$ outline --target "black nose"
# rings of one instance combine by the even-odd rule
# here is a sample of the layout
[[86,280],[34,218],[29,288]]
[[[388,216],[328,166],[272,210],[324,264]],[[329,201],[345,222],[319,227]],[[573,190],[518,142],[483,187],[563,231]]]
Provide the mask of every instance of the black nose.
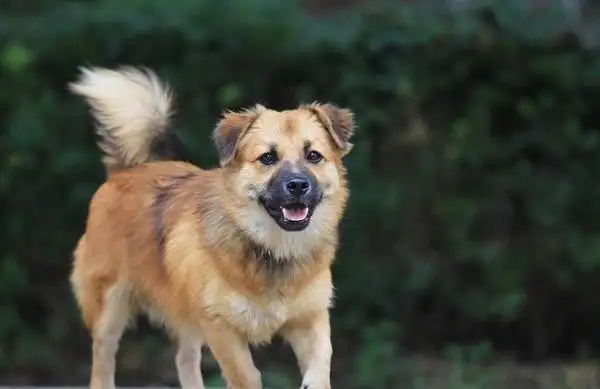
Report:
[[300,196],[305,194],[309,191],[310,187],[310,183],[306,179],[302,178],[294,178],[285,183],[285,187],[290,194],[296,196]]

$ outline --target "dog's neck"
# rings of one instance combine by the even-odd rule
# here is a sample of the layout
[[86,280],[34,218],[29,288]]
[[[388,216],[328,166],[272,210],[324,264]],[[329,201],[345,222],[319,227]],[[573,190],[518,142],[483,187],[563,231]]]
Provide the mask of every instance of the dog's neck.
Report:
[[243,260],[250,261],[257,270],[269,278],[274,279],[288,278],[293,273],[295,268],[305,261],[310,260],[309,258],[295,258],[289,257],[285,258],[277,257],[271,249],[267,248],[247,237],[241,243],[243,246]]

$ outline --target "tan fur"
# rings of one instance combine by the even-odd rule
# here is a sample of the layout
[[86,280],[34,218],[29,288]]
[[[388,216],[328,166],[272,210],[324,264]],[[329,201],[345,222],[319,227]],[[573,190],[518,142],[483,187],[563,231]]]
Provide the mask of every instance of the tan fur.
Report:
[[[337,246],[337,228],[348,197],[344,168],[341,159],[348,149],[346,130],[353,131],[351,113],[341,110],[324,114],[342,115],[346,121],[343,128],[315,113],[319,105],[278,112],[259,106],[240,112],[227,112],[216,127],[214,135],[223,167],[212,170],[204,170],[186,163],[173,161],[149,162],[150,145],[158,129],[166,128],[167,113],[171,111],[170,95],[151,72],[87,70],[83,80],[71,88],[89,99],[99,120],[116,140],[115,157],[106,161],[107,169],[118,166],[92,198],[85,232],[75,250],[71,282],[83,318],[93,337],[92,389],[114,389],[115,360],[119,339],[134,314],[146,313],[155,321],[163,324],[180,345],[175,359],[180,382],[184,389],[204,389],[199,367],[201,346],[207,345],[217,360],[230,387],[237,389],[261,389],[260,375],[253,362],[247,343],[267,343],[278,333],[291,344],[303,375],[302,389],[330,389],[331,347],[328,309],[334,296],[330,270]],[[305,166],[303,150],[308,142],[326,158],[322,162],[308,166],[324,189],[323,201],[315,210],[310,225],[301,232],[285,232],[271,219],[255,199],[278,167],[260,165],[256,159],[276,144],[282,159],[296,166]],[[268,268],[250,248],[255,243],[272,254],[274,269]]]

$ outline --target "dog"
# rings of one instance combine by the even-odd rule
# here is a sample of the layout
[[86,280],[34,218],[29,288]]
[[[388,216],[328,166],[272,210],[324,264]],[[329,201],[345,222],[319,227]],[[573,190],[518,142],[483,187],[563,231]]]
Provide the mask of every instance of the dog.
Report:
[[182,389],[204,389],[200,365],[202,346],[209,347],[230,389],[261,389],[261,376],[252,359],[249,346],[268,343],[276,334],[290,344],[302,372],[302,389],[330,389],[330,366],[332,354],[329,313],[333,297],[331,268],[338,246],[338,225],[345,210],[349,194],[346,170],[341,160],[351,151],[355,124],[353,111],[327,103],[302,104],[292,110],[275,111],[259,104],[239,111],[225,111],[211,133],[220,164],[209,171],[177,159],[170,151],[175,133],[170,123],[174,110],[174,93],[151,69],[139,67],[100,68],[87,66],[67,88],[87,102],[94,119],[107,176],[90,201],[86,227],[75,249],[70,281],[79,311],[92,339],[92,364],[90,382],[91,389],[115,389],[115,360],[121,336],[136,314],[146,314],[153,322],[161,325],[178,346],[174,362]]

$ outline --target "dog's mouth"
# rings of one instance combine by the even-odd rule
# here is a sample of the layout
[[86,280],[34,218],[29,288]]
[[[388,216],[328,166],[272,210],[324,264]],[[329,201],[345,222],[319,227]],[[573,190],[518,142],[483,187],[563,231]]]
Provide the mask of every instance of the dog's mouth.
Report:
[[283,217],[288,221],[295,222],[301,222],[307,219],[309,212],[309,207],[303,204],[293,204],[289,206],[281,207]]
[[267,212],[281,228],[287,231],[298,231],[302,230],[308,226],[310,222],[310,218],[313,210],[309,205],[301,202],[288,203],[275,205],[270,203],[264,199],[260,200]]

